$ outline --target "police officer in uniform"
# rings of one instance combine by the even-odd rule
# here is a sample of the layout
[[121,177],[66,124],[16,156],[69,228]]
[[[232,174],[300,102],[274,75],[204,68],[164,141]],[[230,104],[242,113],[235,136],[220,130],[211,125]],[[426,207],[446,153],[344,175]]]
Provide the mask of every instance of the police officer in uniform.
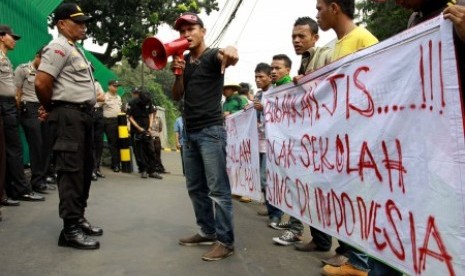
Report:
[[59,36],[48,44],[43,51],[41,64],[36,75],[35,85],[38,98],[47,113],[42,113],[41,116],[47,116],[51,128],[52,146],[56,164],[58,189],[59,193],[59,214],[63,221],[64,227],[59,236],[58,246],[67,246],[79,249],[99,249],[99,242],[87,236],[98,236],[103,234],[103,230],[90,224],[84,216],[90,187],[93,167],[93,156],[92,152],[93,136],[92,125],[93,121],[92,114],[96,99],[94,81],[90,65],[83,53],[76,45],[76,41],[84,39],[86,35],[86,22],[92,18],[84,14],[80,7],[74,3],[64,3],[55,10],[54,17],[54,23],[58,28]]
[[[0,183],[4,181],[7,195],[15,199],[30,201],[43,201],[44,197],[33,193],[31,185],[26,179],[23,164],[22,145],[20,140],[18,127],[19,127],[18,115],[15,97],[16,93],[16,88],[14,83],[13,70],[11,63],[6,54],[10,50],[14,49],[16,42],[21,37],[15,34],[8,25],[0,25],[0,116],[3,121],[3,132],[1,133],[5,142],[5,147],[1,148],[1,155],[6,154],[6,165],[2,164],[0,168],[0,176],[5,176],[0,179]],[[5,199],[3,196],[2,203]]]
[[105,94],[105,99],[103,103],[104,130],[107,137],[111,155],[112,159],[112,168],[114,172],[120,172],[120,155],[118,145],[118,116],[122,110],[122,101],[120,97],[117,92],[120,85],[119,81],[115,80],[110,80],[108,83],[108,90]]
[[96,102],[97,101],[94,107],[93,118],[94,146],[93,150],[94,158],[94,167],[92,175],[92,180],[94,181],[98,180],[98,177],[105,178],[105,176],[101,173],[100,168],[101,158],[103,150],[104,127],[103,114],[103,110],[102,105],[105,100],[105,96],[101,84],[95,79]]
[[20,109],[20,121],[23,128],[28,143],[31,168],[31,186],[35,192],[43,193],[48,189],[56,189],[46,184],[46,174],[49,163],[49,152],[44,152],[43,139],[46,129],[44,128],[45,122],[41,122],[38,117],[38,112],[40,104],[35,92],[34,84],[36,72],[41,60],[42,48],[36,54],[34,60],[24,64],[19,65],[15,71],[14,79],[17,90],[17,104]]

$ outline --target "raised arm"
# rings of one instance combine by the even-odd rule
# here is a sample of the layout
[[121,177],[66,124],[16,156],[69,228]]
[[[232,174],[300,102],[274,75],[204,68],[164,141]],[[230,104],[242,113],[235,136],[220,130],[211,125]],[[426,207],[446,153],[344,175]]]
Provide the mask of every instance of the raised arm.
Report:
[[238,52],[236,48],[232,46],[227,46],[227,47],[219,49],[218,55],[218,59],[222,62],[221,68],[221,72],[223,75],[225,70],[229,65],[234,65],[238,62],[239,58]]

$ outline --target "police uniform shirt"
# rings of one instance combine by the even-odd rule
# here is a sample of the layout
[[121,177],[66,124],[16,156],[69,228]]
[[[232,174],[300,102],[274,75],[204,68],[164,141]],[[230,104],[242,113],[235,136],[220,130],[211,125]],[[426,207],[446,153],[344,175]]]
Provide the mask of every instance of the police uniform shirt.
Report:
[[0,52],[0,96],[7,97],[15,97],[16,93],[16,88],[14,84],[14,80],[13,69],[10,61],[6,55],[1,51]]
[[121,98],[118,94],[112,95],[112,94],[108,92],[106,93],[105,94],[105,100],[103,103],[103,114],[104,118],[117,118],[118,114],[121,113],[122,102]]
[[16,87],[21,88],[22,90],[21,101],[32,102],[38,103],[39,101],[35,92],[35,88],[34,83],[36,74],[36,70],[31,61],[30,63],[19,65],[15,71],[14,78],[15,83]]
[[59,35],[59,37],[51,41],[45,48],[43,52],[41,61],[38,70],[48,73],[55,78],[53,88],[52,101],[62,101],[74,103],[86,103],[87,105],[94,106],[96,102],[94,80],[91,72],[89,63],[80,50],[72,42],[67,40],[63,35]]

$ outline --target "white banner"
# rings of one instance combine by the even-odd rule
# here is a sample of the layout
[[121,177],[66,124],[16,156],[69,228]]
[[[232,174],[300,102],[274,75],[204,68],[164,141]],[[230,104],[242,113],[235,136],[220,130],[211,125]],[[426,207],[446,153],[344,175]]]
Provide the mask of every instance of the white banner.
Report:
[[439,17],[388,40],[344,58],[305,77],[298,86],[288,85],[276,88],[264,95],[266,133],[268,138],[267,155],[267,198],[271,204],[315,227],[336,237],[409,274],[416,275],[465,275],[465,149],[462,111],[451,24]]
[[227,145],[227,169],[231,187],[233,194],[245,196],[257,201],[261,201],[262,195],[260,181],[259,155],[258,144],[257,115],[255,109],[249,107],[249,109],[235,113],[226,117]]

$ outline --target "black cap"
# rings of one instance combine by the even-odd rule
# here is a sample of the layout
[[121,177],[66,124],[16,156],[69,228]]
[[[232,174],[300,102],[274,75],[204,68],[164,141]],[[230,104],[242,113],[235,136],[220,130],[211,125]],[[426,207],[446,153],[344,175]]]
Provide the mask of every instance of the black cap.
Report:
[[18,40],[22,37],[18,35],[13,33],[12,29],[7,25],[0,25],[0,35],[3,35],[8,34],[13,37],[14,40]]
[[185,13],[184,13],[176,20],[174,25],[174,29],[179,31],[182,25],[187,24],[193,25],[197,24],[201,26],[203,29],[204,25],[203,22],[199,17],[197,14],[191,12],[187,12]]
[[56,24],[60,20],[70,19],[77,22],[86,22],[92,19],[92,17],[90,16],[85,15],[81,9],[77,4],[73,3],[63,3],[55,10],[54,15],[54,24]]
[[121,85],[118,80],[110,80],[108,83],[108,85],[112,85],[117,87]]

